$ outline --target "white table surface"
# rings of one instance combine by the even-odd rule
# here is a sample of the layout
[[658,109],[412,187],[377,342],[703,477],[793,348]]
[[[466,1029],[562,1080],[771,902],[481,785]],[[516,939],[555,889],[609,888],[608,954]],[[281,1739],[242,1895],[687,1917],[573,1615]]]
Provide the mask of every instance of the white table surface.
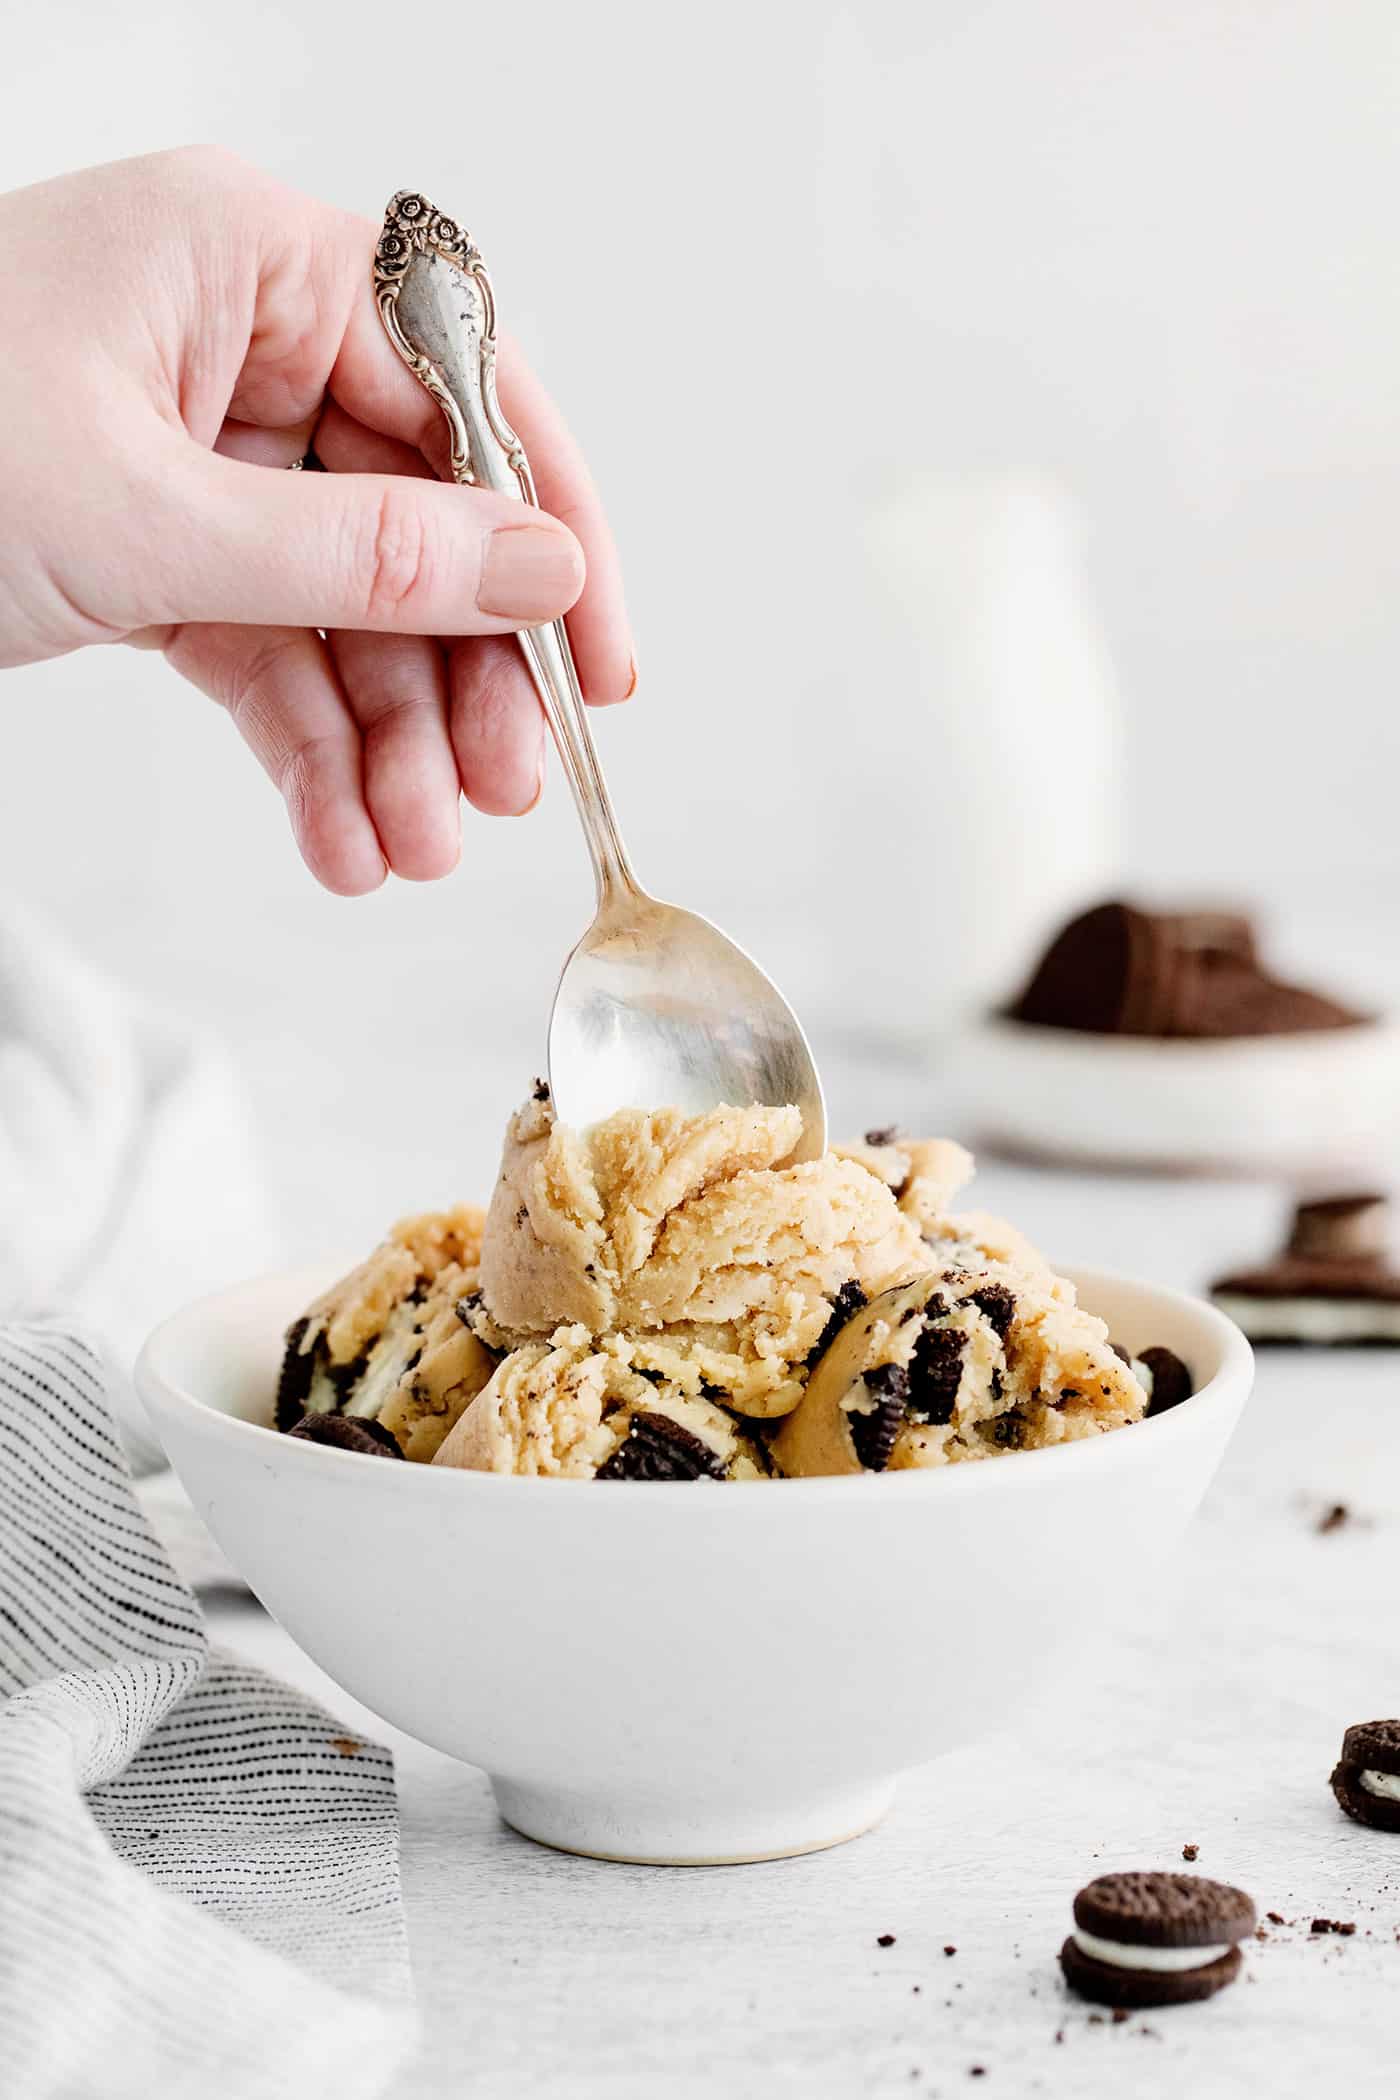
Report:
[[[1180,1556],[1177,1580],[1005,1738],[906,1776],[886,1823],[855,1843],[798,1861],[730,1869],[654,1870],[575,1860],[532,1846],[499,1823],[483,1776],[384,1728],[335,1688],[250,1601],[211,1605],[214,1636],[298,1683],[396,1750],[402,1811],[404,1887],[426,2043],[399,2094],[429,2100],[469,2091],[520,2099],[1000,2092],[1076,2096],[1395,2094],[1400,2075],[1400,1838],[1350,1825],[1335,1808],[1326,1781],[1346,1723],[1400,1710],[1395,1598],[1400,1579],[1400,1354],[1271,1352],[1236,1444]],[[1291,1922],[1248,1951],[1247,1977],[1211,2003],[1110,2022],[1064,1994],[1055,1958],[1077,1885],[1113,1867],[1180,1865],[1183,1843],[1199,1845],[1198,1871],[1236,1881]],[[1196,1286],[1226,1259],[1260,1253],[1280,1227],[1281,1192],[1255,1186],[1059,1175],[991,1164],[978,1181],[978,1202],[1010,1213],[1057,1256]],[[920,1123],[914,1086],[892,1080],[869,1098],[870,1117]],[[1314,1915],[1356,1921],[1353,1938],[1311,1936]],[[1340,1501],[1354,1513],[1342,1528],[1320,1534],[1319,1515]],[[903,1601],[914,1614],[943,1608],[930,1597]],[[309,1189],[316,1179],[303,1160],[287,1170]]]

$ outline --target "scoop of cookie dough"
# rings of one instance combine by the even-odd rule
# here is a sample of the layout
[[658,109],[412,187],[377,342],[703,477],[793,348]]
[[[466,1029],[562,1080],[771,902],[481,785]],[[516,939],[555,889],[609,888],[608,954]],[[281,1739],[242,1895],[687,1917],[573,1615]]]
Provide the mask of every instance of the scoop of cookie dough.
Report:
[[600,1341],[578,1325],[558,1330],[551,1340],[527,1342],[511,1353],[441,1445],[434,1463],[500,1473],[600,1479],[734,1480],[764,1478],[772,1469],[762,1444],[745,1432],[732,1414],[709,1398],[688,1392],[653,1368],[654,1356],[645,1343],[614,1335]]
[[[582,1135],[556,1123],[549,1099],[532,1098],[512,1121],[486,1223],[480,1278],[490,1326],[478,1327],[484,1340],[508,1348],[574,1324],[593,1334],[665,1335],[673,1356],[694,1366],[680,1381],[690,1391],[713,1386],[741,1413],[766,1418],[789,1412],[802,1397],[801,1371],[825,1324],[833,1294],[850,1279],[870,1293],[917,1272],[925,1264],[919,1213],[897,1201],[886,1177],[856,1156],[834,1153],[798,1166],[783,1166],[801,1134],[796,1108],[724,1108],[689,1118],[677,1110],[624,1111]],[[944,1182],[967,1156],[942,1162]]]
[[1086,1436],[1142,1417],[1146,1385],[1025,1237],[1001,1220],[951,1209],[973,1166],[961,1146],[878,1131],[809,1163],[787,1165],[801,1129],[794,1108],[624,1111],[585,1134],[558,1126],[543,1085],[511,1121],[489,1213],[462,1210],[407,1221],[292,1328],[278,1409],[283,1428],[321,1411],[380,1423],[408,1457],[476,1470],[573,1478],[727,1480],[936,1466]]
[[489,1380],[499,1360],[467,1324],[475,1299],[484,1213],[466,1204],[446,1213],[425,1214],[400,1221],[368,1259],[315,1301],[288,1332],[276,1406],[278,1427],[291,1431],[308,1416],[338,1416],[379,1423],[407,1458],[428,1461],[464,1409]]
[[778,1427],[770,1449],[781,1470],[790,1475],[824,1475],[938,1466],[1066,1441],[1140,1420],[1148,1398],[1141,1382],[1114,1351],[1105,1324],[1076,1307],[1039,1268],[989,1261],[984,1250],[963,1239],[959,1248],[982,1256],[977,1266],[943,1265],[866,1303],[854,1303],[811,1370],[801,1405]]

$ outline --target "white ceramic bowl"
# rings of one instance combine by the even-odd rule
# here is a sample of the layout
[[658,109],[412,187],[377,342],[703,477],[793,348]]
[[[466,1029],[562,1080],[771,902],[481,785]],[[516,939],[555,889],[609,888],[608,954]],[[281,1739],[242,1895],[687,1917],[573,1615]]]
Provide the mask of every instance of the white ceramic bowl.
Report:
[[1374,1172],[1374,1155],[1400,1138],[1400,1022],[1390,1019],[1299,1035],[1198,1041],[1111,1037],[990,1018],[969,1028],[952,1044],[947,1077],[956,1096],[959,1122],[978,1140],[1045,1158],[1166,1169],[1192,1168],[1269,1175]]
[[871,1826],[889,1803],[897,1773],[1013,1721],[1034,1681],[1099,1627],[1101,1599],[1150,1585],[1214,1474],[1250,1389],[1253,1362],[1245,1338],[1217,1311],[1180,1295],[1101,1275],[1079,1275],[1082,1298],[1130,1349],[1165,1343],[1191,1364],[1199,1392],[1164,1418],[1073,1445],[927,1473],[724,1485],[537,1481],[394,1463],[284,1438],[267,1427],[284,1326],[338,1270],[320,1268],[267,1276],[191,1305],[158,1328],[142,1353],[137,1380],[162,1442],[211,1531],[269,1610],[335,1679],[388,1722],[488,1772],[503,1816],[520,1831],[551,1845],[611,1858],[684,1863],[770,1858],[832,1844]]

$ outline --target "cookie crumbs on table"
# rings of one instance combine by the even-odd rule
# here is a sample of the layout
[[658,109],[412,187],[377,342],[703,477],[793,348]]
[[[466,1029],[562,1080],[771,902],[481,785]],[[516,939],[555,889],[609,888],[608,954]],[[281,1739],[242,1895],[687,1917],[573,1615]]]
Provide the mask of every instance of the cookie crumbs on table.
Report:
[[1194,1843],[1187,1843],[1182,1846],[1182,1859],[1189,1863],[1193,1863],[1199,1858],[1199,1845]]

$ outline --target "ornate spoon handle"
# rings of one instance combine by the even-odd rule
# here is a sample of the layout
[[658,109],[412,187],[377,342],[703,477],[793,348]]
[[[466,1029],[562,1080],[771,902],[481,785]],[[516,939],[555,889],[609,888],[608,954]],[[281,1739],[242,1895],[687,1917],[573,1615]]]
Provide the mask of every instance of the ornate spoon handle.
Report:
[[[390,202],[374,261],[374,289],[381,318],[392,345],[441,409],[450,434],[452,475],[459,484],[484,486],[532,505],[539,501],[524,448],[502,413],[494,386],[497,339],[495,296],[481,255],[470,236],[419,192],[399,191]],[[600,906],[636,887],[591,732],[563,619],[521,632],[517,636],[564,766],[593,862]]]

